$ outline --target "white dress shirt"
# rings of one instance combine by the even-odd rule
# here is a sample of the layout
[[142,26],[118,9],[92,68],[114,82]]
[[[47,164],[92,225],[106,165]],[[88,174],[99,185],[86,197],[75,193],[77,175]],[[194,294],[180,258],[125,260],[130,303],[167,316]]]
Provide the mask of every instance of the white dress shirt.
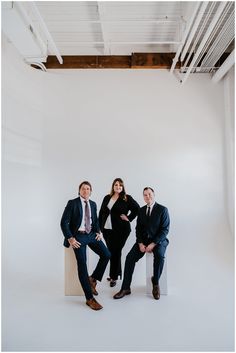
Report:
[[[104,228],[105,229],[113,230],[112,229],[111,217],[110,212],[105,223]],[[111,197],[110,200],[107,206],[110,211],[111,211],[111,210],[113,206],[116,201],[117,200],[113,200]]]

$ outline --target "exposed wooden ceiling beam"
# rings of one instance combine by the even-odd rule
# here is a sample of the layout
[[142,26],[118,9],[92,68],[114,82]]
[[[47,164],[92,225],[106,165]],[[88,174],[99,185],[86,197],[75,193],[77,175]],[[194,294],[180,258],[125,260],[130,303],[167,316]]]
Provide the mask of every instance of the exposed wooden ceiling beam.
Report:
[[59,64],[55,56],[48,56],[45,66],[48,69],[102,69],[109,68],[114,69],[119,68],[126,69],[170,69],[175,53],[135,53],[129,56],[63,56],[63,64]]

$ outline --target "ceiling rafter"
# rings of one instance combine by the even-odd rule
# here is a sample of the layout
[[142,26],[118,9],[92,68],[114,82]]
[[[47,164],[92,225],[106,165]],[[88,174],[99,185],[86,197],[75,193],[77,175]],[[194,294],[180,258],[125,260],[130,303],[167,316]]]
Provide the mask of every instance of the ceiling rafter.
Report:
[[112,53],[110,53],[109,38],[108,33],[106,27],[105,21],[106,11],[105,3],[103,2],[97,1],[98,12],[100,20],[101,27],[103,39],[104,45],[104,55],[108,55]]
[[[176,68],[179,72],[180,80],[185,81],[190,73],[214,73],[234,49],[235,28],[234,30],[234,9],[235,5],[233,1],[189,1],[185,2],[177,1],[70,1],[17,1],[9,3],[13,6],[2,5],[3,29],[28,63],[45,63],[49,65],[53,63],[52,56],[56,55],[59,61],[66,60],[66,64],[60,68],[78,67],[83,68],[93,67],[102,68],[119,67],[136,68],[170,68],[171,74]],[[22,9],[21,14],[13,13],[17,6]],[[120,57],[118,62],[112,56]],[[90,64],[86,66],[85,57]],[[172,54],[170,63],[168,54]],[[220,7],[223,11],[219,12]]]

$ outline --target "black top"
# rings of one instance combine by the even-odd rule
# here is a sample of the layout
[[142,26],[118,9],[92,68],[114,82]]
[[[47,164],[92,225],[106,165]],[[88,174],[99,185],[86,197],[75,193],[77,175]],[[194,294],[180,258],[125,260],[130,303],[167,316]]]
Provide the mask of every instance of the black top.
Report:
[[[103,200],[99,213],[99,222],[101,230],[103,231],[107,218],[110,213],[111,219],[112,229],[115,231],[125,231],[129,233],[131,231],[130,222],[137,216],[139,209],[139,205],[130,195],[126,195],[127,199],[125,200],[120,197],[117,199],[110,211],[107,206],[111,198],[111,195],[106,195]],[[125,214],[128,217],[129,221],[122,220],[120,216],[121,214]]]

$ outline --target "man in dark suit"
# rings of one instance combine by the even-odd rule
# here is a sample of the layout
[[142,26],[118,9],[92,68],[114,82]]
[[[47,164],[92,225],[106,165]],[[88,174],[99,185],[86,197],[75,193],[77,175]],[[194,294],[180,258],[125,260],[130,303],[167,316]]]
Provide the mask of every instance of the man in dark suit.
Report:
[[121,289],[118,293],[114,295],[113,299],[119,299],[131,293],[130,287],[136,262],[143,257],[145,253],[153,253],[154,257],[152,282],[153,288],[152,293],[155,300],[160,299],[160,292],[159,281],[163,268],[166,248],[169,242],[167,235],[169,231],[169,216],[167,208],[155,202],[155,197],[154,190],[150,187],[145,187],[143,191],[143,195],[146,205],[140,209],[137,219],[136,232],[136,242],[126,257],[124,276]]
[[[103,308],[96,300],[93,295],[98,295],[96,288],[97,280],[101,281],[110,257],[110,253],[105,244],[101,241],[102,237],[100,232],[98,219],[97,216],[97,207],[95,202],[88,200],[91,194],[92,188],[91,184],[87,181],[83,181],[79,186],[79,197],[75,199],[68,201],[61,219],[61,228],[65,238],[64,245],[66,247],[72,246],[76,257],[78,269],[78,276],[86,298],[86,303],[92,310],[99,310]],[[100,257],[97,265],[91,276],[88,275],[86,260],[86,249],[87,245]]]

